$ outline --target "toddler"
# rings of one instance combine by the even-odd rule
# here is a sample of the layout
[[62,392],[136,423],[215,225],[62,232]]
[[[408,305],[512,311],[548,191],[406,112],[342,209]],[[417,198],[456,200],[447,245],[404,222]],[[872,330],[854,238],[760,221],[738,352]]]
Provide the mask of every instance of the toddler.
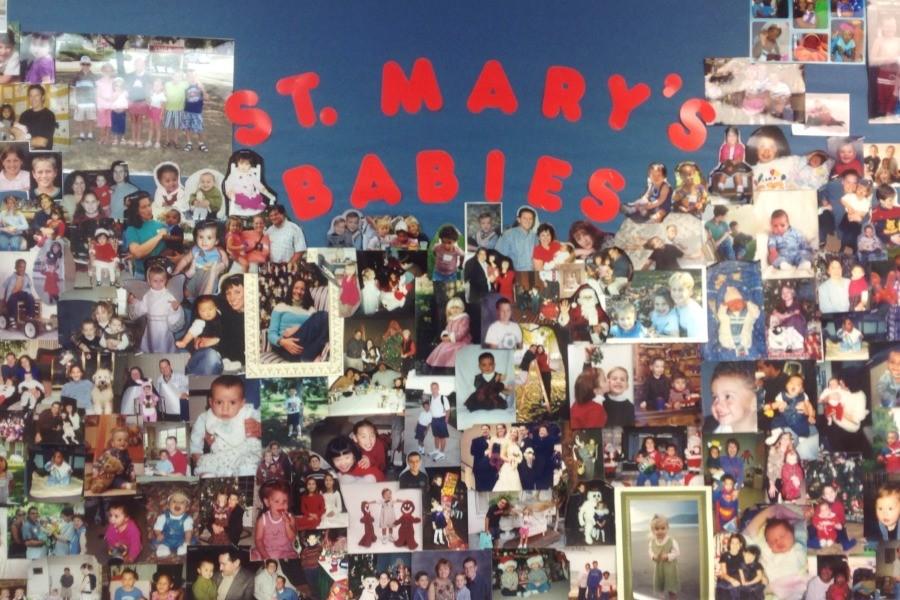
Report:
[[100,346],[104,349],[112,351],[124,351],[129,349],[130,345],[130,339],[124,321],[119,317],[112,317],[109,321],[108,325],[103,331],[100,341]]
[[94,241],[91,245],[89,251],[91,259],[92,269],[90,273],[90,282],[93,287],[96,284],[98,286],[102,285],[104,273],[106,275],[110,285],[115,285],[117,278],[119,260],[117,254],[116,246],[111,237],[111,232],[103,228],[98,228],[95,232],[94,237]]
[[294,519],[288,510],[290,491],[288,484],[282,481],[270,481],[260,487],[259,494],[265,509],[258,518],[255,531],[255,548],[262,559],[294,559],[298,558],[294,545],[296,534],[294,527]]
[[188,280],[185,286],[185,294],[187,298],[194,299],[201,295],[217,293],[217,283],[218,277],[227,267],[227,254],[218,247],[218,227],[216,221],[206,221],[197,225],[194,230],[195,243],[190,252],[185,254],[177,264],[173,274],[186,273]]
[[194,525],[192,516],[187,512],[190,507],[190,500],[186,494],[176,491],[169,495],[167,502],[167,509],[158,516],[153,527],[155,537],[154,544],[156,548],[156,557],[161,558],[167,558],[173,555],[180,556],[186,556],[187,546],[191,543]]
[[96,175],[94,185],[91,191],[97,199],[99,203],[100,209],[105,217],[109,217],[111,213],[112,190],[104,174],[100,173]]
[[163,239],[165,247],[161,255],[174,259],[179,259],[184,252],[184,231],[181,226],[181,213],[177,210],[173,208],[166,212],[164,221],[166,232]]
[[837,540],[837,524],[836,516],[827,502],[822,502],[816,506],[811,522],[814,528],[821,547],[826,548],[835,544]]
[[714,513],[717,531],[727,531],[732,532],[736,530],[736,526],[739,507],[739,493],[735,486],[736,484],[734,477],[729,474],[723,474],[720,481],[721,486],[715,489],[713,493],[714,501]]
[[[217,532],[214,526],[210,539],[210,544],[217,545],[225,545],[230,544],[227,529],[228,523],[232,510],[228,503],[228,494],[223,491],[216,493],[216,500],[213,507],[213,525],[218,525],[222,530]],[[271,452],[265,453],[271,457]]]
[[673,444],[669,444],[666,449],[666,454],[662,457],[661,466],[662,477],[665,485],[675,485],[681,480],[684,467],[684,461],[677,453],[677,447]]
[[855,326],[854,322],[849,318],[845,318],[842,326],[837,334],[840,350],[846,352],[856,352],[861,351],[863,338],[862,334]]
[[883,464],[888,473],[900,472],[900,436],[897,431],[889,431],[887,434],[886,445],[881,450],[877,459],[879,463]]
[[793,228],[790,224],[788,215],[783,209],[778,209],[772,212],[770,220],[770,233],[767,244],[768,250],[768,262],[777,269],[786,270],[791,270],[795,269],[806,270],[810,269],[813,251],[810,245],[801,232]]
[[666,364],[664,358],[654,358],[651,363],[650,370],[650,375],[646,380],[644,386],[644,399],[640,406],[642,409],[663,410],[670,399],[671,383],[670,379],[665,374]]
[[145,600],[141,591],[135,587],[137,575],[131,568],[126,568],[121,573],[121,586],[115,592],[112,600]]
[[655,593],[664,595],[671,600],[675,599],[681,588],[679,580],[677,561],[680,551],[677,541],[669,536],[669,523],[667,517],[656,514],[650,521],[650,538],[648,548],[649,559],[654,563],[653,588]]
[[777,413],[772,421],[772,428],[789,428],[800,437],[808,437],[810,433],[810,425],[815,423],[815,411],[804,389],[804,380],[802,376],[796,374],[788,377],[783,391],[778,393],[773,404]]
[[247,272],[249,265],[249,261],[247,257],[248,246],[242,235],[243,229],[243,225],[239,217],[232,216],[228,218],[226,227],[227,231],[226,238],[226,252],[231,260],[238,263],[241,267],[243,272]]
[[154,78],[149,99],[149,113],[148,117],[149,125],[149,132],[147,141],[145,147],[150,147],[161,148],[161,137],[164,108],[167,99],[162,79],[158,78]]
[[875,510],[877,522],[879,541],[895,541],[900,540],[900,529],[897,525],[900,518],[900,482],[888,481],[879,487],[875,502]]
[[141,403],[141,409],[144,422],[157,422],[157,407],[160,400],[158,395],[153,390],[152,384],[149,380],[145,380],[143,384],[143,393],[140,399]]
[[[107,489],[133,489],[136,478],[134,465],[128,451],[128,430],[122,426],[111,429],[108,447],[92,465],[92,474],[93,482],[91,488],[96,493],[101,493]],[[120,465],[114,473],[105,467],[110,463],[115,464],[117,461]],[[103,490],[97,486],[101,481],[104,485]]]
[[498,409],[504,410],[508,407],[505,395],[508,389],[503,380],[503,374],[495,372],[495,357],[489,352],[485,352],[479,355],[478,363],[480,373],[474,377],[474,390],[464,403],[468,411]]
[[154,466],[155,473],[159,475],[170,475],[174,474],[174,466],[171,461],[168,451],[163,449],[159,451],[157,460]]
[[49,34],[41,33],[32,33],[29,38],[29,49],[32,59],[28,69],[25,75],[24,82],[30,84],[51,84],[55,82],[55,64],[53,56],[53,38]]
[[65,459],[64,455],[61,451],[57,450],[53,452],[50,464],[46,466],[47,478],[47,486],[66,486],[70,484],[72,471],[72,467]]
[[869,298],[869,284],[866,278],[866,272],[863,266],[858,264],[851,267],[851,274],[848,292],[849,296],[849,303],[852,311],[863,311],[867,310]]
[[181,182],[179,166],[171,162],[164,162],[157,167],[154,174],[157,185],[152,204],[153,219],[161,220],[167,211],[173,208],[184,214],[190,209],[185,190]]
[[723,362],[716,365],[711,378],[710,387],[712,398],[710,412],[717,425],[713,433],[748,433],[757,431],[757,402],[755,377],[752,369],[744,368],[744,364]]
[[371,268],[367,268],[362,270],[363,287],[361,292],[362,298],[362,310],[365,315],[371,315],[376,313],[380,307],[380,300],[381,292],[376,277],[375,271]]
[[456,281],[463,259],[465,255],[463,251],[457,243],[459,236],[458,231],[452,226],[449,225],[442,228],[439,233],[440,242],[434,246],[434,250],[435,264],[433,274],[433,280],[436,282],[445,282]]
[[658,469],[661,462],[661,455],[656,448],[655,440],[651,437],[646,437],[642,443],[642,449],[636,454],[635,461],[638,467],[638,476],[635,486],[640,487],[647,483],[653,486],[659,485],[659,474]]
[[125,145],[124,137],[126,132],[127,116],[129,101],[124,79],[120,77],[115,77],[112,81],[111,99],[109,103],[109,107],[111,111],[110,118],[110,131],[112,135],[111,145],[115,146],[120,144]]
[[[157,572],[155,585],[156,590],[151,593],[151,600],[178,600],[182,595],[174,589],[174,583],[171,576],[166,573],[161,573]],[[194,600],[203,600],[194,593]]]
[[616,317],[616,323],[611,326],[610,335],[615,338],[643,338],[648,336],[648,333],[642,324],[637,319],[636,309],[634,305],[629,303],[620,304],[615,311]]
[[668,401],[666,407],[670,409],[677,410],[695,405],[697,399],[697,395],[690,392],[687,386],[689,384],[685,375],[676,372],[673,376],[671,389],[670,389]]
[[651,325],[652,329],[655,333],[655,337],[677,337],[679,334],[679,322],[677,313],[674,309],[674,303],[668,291],[664,289],[660,289],[653,295],[653,309],[650,315]]
[[217,586],[213,581],[214,565],[211,560],[205,559],[201,561],[196,570],[198,576],[191,588],[194,600],[217,600]]
[[105,532],[104,539],[107,545],[107,551],[110,559],[128,563],[134,563],[141,552],[142,546],[140,530],[128,513],[126,506],[122,503],[115,501],[110,504],[108,511],[108,525]]
[[199,177],[197,190],[192,194],[189,199],[192,212],[192,220],[199,222],[211,218],[216,218],[222,208],[224,200],[221,190],[216,184],[216,180],[214,174],[209,171],[204,171]]
[[781,469],[782,491],[782,496],[785,501],[790,502],[799,500],[801,496],[802,487],[804,483],[804,474],[796,451],[790,449],[785,455],[785,462]]
[[188,347],[193,340],[200,338],[210,338],[216,342],[204,344],[204,348],[216,348],[223,334],[221,315],[214,296],[206,295],[198,298],[194,305],[197,315],[184,337],[174,344],[179,348],[183,349]]
[[[875,233],[875,228],[871,225],[866,225],[863,229],[863,233],[857,240],[857,252],[859,260],[862,265],[867,265],[873,262],[887,259],[883,243]],[[873,221],[875,216],[873,212]]]
[[[262,447],[259,437],[250,437],[246,434],[245,425],[246,420],[260,421],[259,411],[250,405],[246,404],[244,383],[240,377],[232,375],[221,375],[214,380],[210,387],[208,402],[209,408],[198,417],[191,431],[190,451],[197,461],[197,467],[195,473],[199,476],[251,476],[255,474],[262,454]],[[212,452],[203,454],[204,444],[208,444]]]
[[151,265],[145,273],[149,288],[140,300],[129,294],[129,312],[132,319],[146,316],[147,324],[141,341],[140,350],[146,353],[160,353],[171,354],[175,352],[175,340],[172,332],[179,329],[183,326],[184,316],[179,302],[167,287],[169,277],[164,268],[158,265]]
[[225,193],[230,203],[229,214],[244,216],[251,216],[257,214],[267,206],[267,199],[274,202],[275,197],[262,182],[261,164],[256,156],[250,152],[239,151],[235,162],[231,164],[228,175],[224,183]]
[[745,300],[740,290],[733,286],[727,286],[717,313],[718,323],[718,341],[723,349],[734,354],[734,358],[743,358],[749,355],[752,344],[752,335],[755,324],[761,313],[758,305],[754,302]]

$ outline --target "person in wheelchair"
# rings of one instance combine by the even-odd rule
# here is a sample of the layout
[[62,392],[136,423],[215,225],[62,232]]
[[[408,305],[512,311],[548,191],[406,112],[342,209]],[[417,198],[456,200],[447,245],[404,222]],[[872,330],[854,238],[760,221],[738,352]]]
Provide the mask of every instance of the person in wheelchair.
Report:
[[6,279],[2,286],[2,297],[5,304],[7,317],[12,320],[18,320],[20,302],[25,312],[24,316],[29,318],[35,316],[35,302],[36,292],[31,278],[26,272],[26,262],[23,258],[15,261],[15,272]]

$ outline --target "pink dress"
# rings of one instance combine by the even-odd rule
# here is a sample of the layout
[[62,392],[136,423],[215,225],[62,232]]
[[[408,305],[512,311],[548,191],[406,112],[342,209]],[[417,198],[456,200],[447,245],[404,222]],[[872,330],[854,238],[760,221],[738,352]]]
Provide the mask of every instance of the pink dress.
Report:
[[263,537],[267,556],[263,558],[280,559],[292,559],[297,558],[297,554],[291,542],[287,537],[284,528],[284,516],[277,520],[273,519],[268,511],[262,514],[262,524],[257,525],[263,529]]
[[470,324],[469,315],[464,312],[449,320],[446,330],[450,335],[451,341],[441,341],[438,345],[431,353],[426,360],[426,364],[435,367],[453,367],[455,364],[455,356],[459,349],[467,344],[471,344],[472,340],[469,329]]

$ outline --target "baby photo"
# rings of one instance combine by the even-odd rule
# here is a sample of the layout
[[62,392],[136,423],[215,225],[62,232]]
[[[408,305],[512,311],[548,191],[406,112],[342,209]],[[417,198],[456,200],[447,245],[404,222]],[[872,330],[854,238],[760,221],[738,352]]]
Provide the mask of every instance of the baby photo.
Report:
[[762,278],[778,278],[809,277],[813,275],[813,263],[819,238],[816,195],[810,191],[760,192],[753,201],[756,216],[758,257],[762,265]]
[[884,341],[886,330],[886,325],[883,320],[878,317],[877,313],[864,314],[860,313],[837,314],[824,315],[822,319],[822,337],[824,341],[825,359],[833,361],[868,360],[870,342]]
[[757,408],[758,398],[755,360],[750,362],[704,362],[701,367],[703,420],[703,431],[715,434],[753,433],[757,431]]
[[569,585],[568,577],[569,571],[569,562],[565,553],[557,550],[530,550],[524,553],[517,550],[495,550],[493,554],[493,564],[500,577],[494,577],[492,599],[498,600],[511,596],[524,596],[537,595],[555,600],[563,600],[568,597]]
[[193,474],[199,477],[251,476],[256,474],[262,454],[259,382],[236,375],[220,375],[216,377],[197,378],[201,390],[208,390],[207,396],[197,395],[190,399],[191,430],[188,442]]
[[752,21],[751,26],[751,57],[756,60],[769,62],[786,61],[791,60],[789,44],[789,29],[787,21],[770,21]]
[[898,541],[898,519],[900,519],[900,480],[896,474],[876,473],[875,477],[868,479],[863,486],[864,520],[863,520],[865,535],[869,541],[878,543]]
[[137,489],[137,475],[144,472],[145,449],[142,431],[139,425],[126,423],[126,418],[121,415],[97,415],[87,419],[85,443],[88,454],[88,476],[85,483],[85,493],[86,497],[102,495],[114,496],[135,494]]
[[147,559],[155,552],[145,534],[147,522],[146,516],[147,506],[141,497],[132,496],[106,499],[96,498],[88,499],[85,503],[85,515],[88,528],[88,545],[89,553],[95,556],[104,564],[130,564]]
[[567,551],[572,545],[581,544],[588,546],[601,545],[615,545],[614,488],[609,483],[594,481],[582,482],[577,484],[565,503],[565,530]]
[[707,287],[709,342],[703,346],[703,357],[708,360],[751,360],[765,356],[765,327],[763,311],[763,286],[758,263],[751,263],[731,260],[711,265],[707,271]]
[[419,550],[422,546],[422,495],[420,490],[398,488],[398,483],[381,483],[377,485],[348,484],[343,486],[342,492],[350,514],[348,533],[348,549],[351,553],[360,552],[385,553],[406,549],[410,551]]
[[82,450],[73,447],[53,446],[34,446],[29,453],[29,462],[26,467],[26,474],[28,486],[28,495],[31,499],[61,502],[74,502],[83,495],[85,476],[85,457]]
[[254,488],[254,479],[250,477],[232,477],[230,478],[211,478],[200,480],[197,485],[197,493],[199,500],[199,511],[195,517],[195,543],[202,545],[232,545],[250,546],[254,533],[254,522],[255,510],[253,506]]
[[815,550],[820,555],[854,552],[865,544],[863,521],[865,502],[861,501],[864,496],[863,458],[859,452],[849,453],[834,452],[827,456],[807,462],[804,467],[807,485],[808,503],[814,508],[809,521],[807,546],[811,550]]
[[876,401],[872,403],[872,418],[869,411],[868,394],[872,377],[880,378],[883,373],[884,363],[875,363],[879,367],[871,372],[859,363],[849,362],[823,362],[818,365],[817,382],[819,393],[817,400],[817,427],[820,433],[820,444],[827,450],[833,452],[868,452],[870,448],[870,438],[876,440],[875,457],[886,444],[886,438],[891,431],[897,431],[892,415],[893,409],[882,408]]
[[453,378],[448,376],[414,376],[409,378],[406,387],[406,401],[404,415],[404,448],[416,450],[420,456],[421,466],[427,469],[431,467],[458,466],[460,433],[457,427],[457,409]]
[[900,51],[897,38],[898,34],[897,25],[900,13],[894,5],[877,3],[870,6],[866,16],[868,33],[867,42],[868,85],[872,91],[868,109],[868,122],[872,124],[893,123],[897,122],[896,111],[896,102],[888,88],[887,77],[894,72],[894,64]]
[[[345,485],[353,483],[379,483],[387,481],[396,481],[404,465],[402,451],[404,417],[392,415],[378,415],[369,417],[329,417],[314,424],[310,432],[310,449],[319,457],[311,456],[309,462],[316,458],[320,463],[319,469],[332,469],[343,492]],[[350,506],[344,494],[345,505]]]
[[[335,286],[340,289],[340,317],[346,318],[354,315],[361,305],[361,289],[358,274],[358,267],[355,248],[337,247],[315,248],[307,250],[307,260],[318,265],[323,275]],[[344,217],[335,217],[336,221]]]
[[698,598],[712,595],[713,580],[710,512],[711,498],[708,490],[687,488],[659,490],[616,488],[616,501],[619,511],[616,517],[617,538],[623,547],[617,558],[617,569],[620,574],[618,589],[627,597],[670,598]]
[[612,324],[610,328],[610,343],[652,342],[661,340],[687,342],[707,342],[706,275],[703,269],[675,271],[636,271],[630,286],[607,306]]
[[[634,357],[634,378],[635,424],[639,426],[678,425],[690,426],[696,423],[700,408],[700,368],[702,361],[696,344],[675,344],[667,346],[638,344],[631,347]],[[610,372],[607,376],[607,381],[612,382],[618,374]]]
[[[804,124],[792,124],[792,134],[804,136],[848,136],[850,132],[850,94],[815,94],[811,93],[806,95],[806,118]],[[844,30],[838,38],[834,38],[832,45],[834,56],[847,57],[845,51],[834,47],[842,45],[844,38]],[[852,49],[850,57],[855,57],[855,53]],[[849,62],[856,62],[854,58]]]
[[[370,316],[381,313],[411,314],[414,310],[415,286],[415,279],[427,272],[427,255],[422,252],[416,252],[388,246],[381,251],[368,250],[357,253],[357,274],[359,278],[361,291],[361,304],[356,313],[361,316]],[[458,247],[451,243],[451,247]]]
[[[479,547],[471,544],[467,536],[470,511],[467,505],[467,488],[461,477],[459,468],[431,468],[428,473],[430,481],[428,488],[423,490],[425,518],[423,522],[424,549],[456,551]],[[406,487],[401,480],[401,487]]]
[[484,423],[494,424],[514,421],[516,413],[515,370],[515,358],[513,350],[503,349],[487,349],[477,345],[468,345],[459,350],[456,358],[455,389],[457,396],[462,402],[457,405],[458,410],[457,425],[462,430],[474,425]]
[[200,500],[196,483],[174,482],[141,484],[141,499],[145,507],[145,527],[141,534],[151,552],[146,558],[147,562],[170,563],[183,563],[189,545],[193,545],[202,526],[199,519],[200,513]]
[[[804,99],[805,91],[804,66],[795,64],[755,63],[749,59],[739,58],[707,58],[704,62],[705,84],[705,97],[715,107],[718,124],[741,125],[787,124],[804,121]],[[767,42],[774,29],[766,33]]]
[[138,483],[142,484],[155,481],[188,481],[192,480],[189,455],[189,438],[188,427],[183,424],[160,422],[143,423],[143,437],[145,453],[144,470],[143,474],[138,476]]
[[469,489],[480,491],[497,491],[546,490],[556,485],[563,475],[561,432],[559,425],[555,423],[542,422],[535,424],[499,424],[495,426],[481,425],[464,430],[460,441],[463,477]]
[[184,595],[184,587],[183,564],[163,564],[142,563],[133,565],[113,565],[108,568],[110,597],[114,599],[117,595],[120,600],[130,598],[159,598],[169,595]]
[[813,279],[778,279],[766,281],[763,286],[764,300],[764,309],[767,316],[766,333],[767,356],[771,359],[820,359],[822,351],[822,328],[816,317],[816,297]]

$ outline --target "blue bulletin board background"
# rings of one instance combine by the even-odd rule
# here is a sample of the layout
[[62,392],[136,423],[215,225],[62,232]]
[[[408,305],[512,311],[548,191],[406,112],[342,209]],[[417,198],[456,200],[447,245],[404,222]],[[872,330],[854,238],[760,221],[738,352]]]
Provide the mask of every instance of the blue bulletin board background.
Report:
[[[570,162],[574,170],[562,189],[563,209],[540,217],[563,231],[582,215],[579,205],[591,173],[602,166],[619,170],[628,182],[621,199],[628,202],[644,192],[647,163],[659,160],[671,166],[689,156],[707,171],[713,167],[723,128],[711,127],[703,150],[687,156],[670,144],[665,132],[686,99],[703,96],[703,58],[748,56],[749,3],[741,0],[660,0],[547,3],[456,0],[449,2],[303,2],[292,0],[264,0],[255,3],[230,0],[133,0],[111,3],[107,0],[52,1],[9,0],[9,20],[20,22],[22,31],[107,32],[235,39],[235,89],[255,89],[274,122],[273,136],[255,148],[266,160],[266,178],[284,204],[288,204],[280,173],[298,164],[316,165],[335,196],[331,215],[302,224],[310,246],[323,245],[331,216],[350,208],[349,197],[363,154],[377,153],[403,192],[403,200],[392,208],[382,203],[370,204],[367,213],[416,214],[429,234],[446,221],[461,223],[464,201],[483,201],[485,157],[492,148],[505,152],[504,226],[512,222],[517,207],[523,203],[537,158],[545,153]],[[386,117],[380,111],[381,68],[386,61],[396,60],[408,71],[417,56],[432,60],[445,101],[442,111]],[[865,65],[805,66],[807,92],[851,93],[851,133],[878,142],[896,141],[897,126],[867,124]],[[588,83],[580,122],[545,119],[540,111],[546,69],[553,64],[577,68]],[[437,205],[422,205],[416,195],[415,154],[424,149],[444,149],[453,155],[461,188],[454,202]],[[501,61],[519,99],[519,110],[510,117],[493,110],[473,116],[465,108],[466,99],[485,61],[492,59]],[[278,78],[313,70],[322,78],[313,95],[317,110],[330,105],[340,113],[336,126],[304,129],[297,124],[290,99],[274,89]],[[632,85],[645,81],[653,91],[650,101],[637,108],[625,130],[616,133],[607,124],[611,104],[606,79],[618,72]],[[684,78],[683,89],[670,100],[661,96],[663,78],[672,71]],[[794,154],[825,147],[824,138],[789,136]],[[153,189],[149,176],[135,181],[146,189]],[[614,231],[618,222],[602,224],[603,229]],[[745,141],[753,127],[743,127]]]

